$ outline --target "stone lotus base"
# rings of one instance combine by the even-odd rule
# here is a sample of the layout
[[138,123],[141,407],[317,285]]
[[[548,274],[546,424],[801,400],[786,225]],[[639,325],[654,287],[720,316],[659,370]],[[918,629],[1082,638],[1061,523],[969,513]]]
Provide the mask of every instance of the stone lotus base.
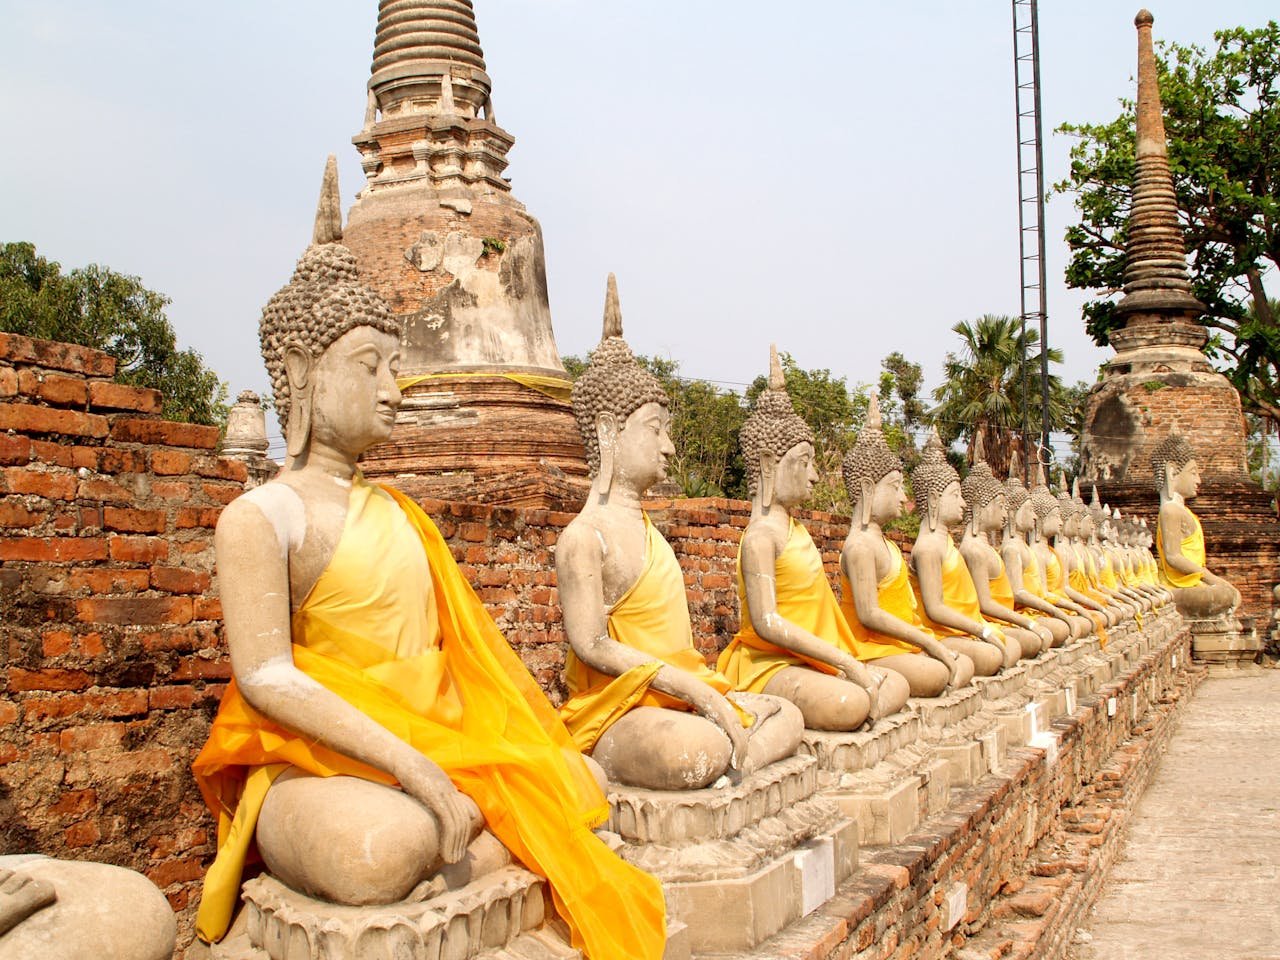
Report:
[[1192,631],[1192,656],[1208,665],[1212,675],[1233,674],[1255,670],[1262,648],[1262,641],[1250,622],[1245,624],[1232,615],[1208,619],[1190,619],[1186,621]]
[[824,903],[853,872],[857,862],[857,828],[830,799],[820,795],[819,767],[812,757],[798,756],[774,763],[731,786],[690,791],[656,791],[614,786],[610,793],[612,812],[609,827],[620,839],[619,854],[664,882],[670,918],[688,928],[668,944],[668,960],[695,955],[749,950]]
[[550,919],[545,881],[519,867],[508,866],[425,902],[407,901],[384,906],[354,907],[325,903],[295,892],[270,876],[261,876],[244,884],[245,921],[242,933],[234,934],[212,951],[215,960],[479,960],[581,960],[581,954],[568,945],[567,930],[556,920]]

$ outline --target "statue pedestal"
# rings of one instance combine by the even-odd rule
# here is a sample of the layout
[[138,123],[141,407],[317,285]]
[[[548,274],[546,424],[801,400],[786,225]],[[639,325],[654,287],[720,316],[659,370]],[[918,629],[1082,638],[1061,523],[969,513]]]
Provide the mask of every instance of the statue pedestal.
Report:
[[1194,659],[1208,664],[1211,676],[1226,674],[1235,675],[1260,669],[1256,663],[1263,647],[1251,620],[1243,620],[1227,614],[1219,617],[1208,619],[1186,619],[1192,634],[1192,652]]
[[444,958],[491,960],[516,957],[543,960],[581,960],[581,953],[568,945],[568,931],[554,916],[549,906],[546,882],[523,868],[509,865],[447,893],[420,902],[408,901],[382,906],[346,906],[321,902],[294,891],[267,874],[244,884],[244,933],[232,935],[212,949],[214,960],[440,960]]
[[[732,786],[686,791],[655,791],[614,785],[609,792],[612,812],[608,828],[622,839],[617,852],[628,861],[660,878],[666,891],[669,920],[684,924],[690,953],[729,953],[751,949],[824,903],[853,872],[857,862],[857,828],[829,799],[819,794],[819,769],[812,757],[795,756],[769,765]],[[669,960],[675,960],[674,949],[668,948]]]

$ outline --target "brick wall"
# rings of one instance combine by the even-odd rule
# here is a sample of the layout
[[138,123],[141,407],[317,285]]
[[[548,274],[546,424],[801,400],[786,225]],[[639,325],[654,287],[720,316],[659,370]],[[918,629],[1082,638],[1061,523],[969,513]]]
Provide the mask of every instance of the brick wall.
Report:
[[179,912],[189,905],[211,849],[210,825],[189,772],[190,759],[202,743],[229,672],[220,637],[220,609],[214,585],[212,531],[221,507],[242,492],[244,465],[216,457],[217,428],[162,421],[157,391],[114,384],[115,360],[94,350],[0,334],[0,631],[4,640],[0,706],[0,840],[4,853],[27,852],[116,863],[142,871],[162,889]]

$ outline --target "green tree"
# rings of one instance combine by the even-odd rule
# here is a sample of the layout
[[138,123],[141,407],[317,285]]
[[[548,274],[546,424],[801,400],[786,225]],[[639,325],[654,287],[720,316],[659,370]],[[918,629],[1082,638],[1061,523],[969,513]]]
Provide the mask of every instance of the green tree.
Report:
[[[982,434],[987,461],[999,477],[1007,471],[1011,452],[1022,440],[1024,401],[1032,441],[1041,433],[1041,414],[1039,333],[1033,328],[1026,329],[1025,360],[1020,318],[987,314],[972,322],[963,320],[951,328],[963,341],[960,352],[948,352],[944,362],[944,384],[932,393],[938,405],[931,411],[945,444],[963,437],[971,457],[977,436]],[[1058,376],[1050,376],[1049,430],[1060,430],[1066,424],[1068,399]],[[1049,362],[1061,363],[1061,352],[1051,348],[1048,353]],[[1024,391],[1024,379],[1032,388]]]
[[[1171,169],[1184,228],[1194,293],[1208,308],[1201,320],[1212,332],[1206,352],[1216,359],[1241,393],[1247,407],[1280,423],[1280,316],[1267,296],[1264,280],[1280,266],[1280,56],[1280,27],[1275,20],[1258,29],[1234,28],[1215,32],[1216,47],[1211,54],[1199,46],[1159,43],[1158,67]],[[1081,221],[1066,231],[1072,255],[1066,271],[1068,286],[1102,291],[1084,309],[1088,330],[1099,345],[1106,345],[1117,323],[1115,298],[1122,285],[1124,250],[1134,168],[1134,102],[1123,99],[1121,116],[1104,124],[1064,124],[1058,131],[1079,138],[1072,150],[1069,177],[1053,186],[1053,193],[1073,193]]]
[[920,394],[923,384],[923,373],[921,365],[908,361],[901,353],[894,351],[881,361],[882,370],[879,382],[879,397],[886,441],[902,460],[908,473],[920,459],[916,438],[921,428],[930,422],[928,406]]
[[170,299],[145,287],[139,279],[96,265],[63,273],[59,264],[39,256],[31,243],[10,243],[0,246],[0,331],[78,344],[102,350],[117,359],[117,382],[159,389],[164,395],[163,415],[170,419],[206,424],[222,424],[227,416],[226,387],[195,351],[177,349],[175,333],[164,313]]

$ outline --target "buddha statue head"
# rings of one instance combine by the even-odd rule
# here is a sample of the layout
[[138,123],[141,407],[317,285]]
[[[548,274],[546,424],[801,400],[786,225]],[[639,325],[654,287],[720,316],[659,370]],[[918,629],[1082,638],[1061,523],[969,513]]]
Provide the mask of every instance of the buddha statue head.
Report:
[[585,446],[590,474],[599,496],[607,496],[615,481],[621,480],[639,494],[666,476],[666,460],[674,451],[668,433],[670,421],[669,399],[658,379],[640,365],[624,339],[616,279],[609,274],[601,340],[589,358],[588,366],[574,383],[571,396],[573,411]]
[[842,464],[843,479],[852,504],[855,519],[865,529],[872,521],[882,524],[903,515],[908,505],[905,493],[903,466],[899,458],[888,445],[884,437],[877,391],[873,390],[870,395],[867,418],[854,446],[846,456]]
[[1040,532],[1044,537],[1051,538],[1060,533],[1063,519],[1060,501],[1050,492],[1045,477],[1043,461],[1037,458],[1031,490],[1029,496]]
[[776,501],[785,508],[792,508],[807,499],[817,478],[814,466],[814,436],[808,424],[796,413],[785,387],[785,379],[775,345],[770,347],[770,370],[766,389],[758,396],[753,410],[742,426],[739,441],[745,464],[750,495],[766,510]]
[[1025,534],[1031,530],[1036,521],[1036,514],[1030,499],[1030,495],[1022,479],[1023,470],[1020,452],[1015,448],[1011,456],[1008,476],[1004,484],[1007,529],[1009,533]]
[[1176,496],[1186,499],[1195,498],[1200,478],[1195,452],[1185,438],[1178,434],[1171,434],[1156,446],[1151,455],[1153,480],[1162,502]]
[[965,502],[962,496],[959,475],[949,462],[935,426],[931,431],[923,450],[921,458],[911,476],[917,507],[922,517],[922,528],[931,531],[955,526],[963,519]]
[[985,452],[981,432],[975,440],[973,465],[961,484],[961,491],[964,502],[964,522],[967,532],[976,535],[1000,528],[1005,519],[1004,485],[996,478],[985,458]]
[[289,283],[275,294],[263,309],[260,325],[261,352],[273,386],[274,400],[291,460],[302,456],[315,440],[337,444],[354,456],[390,436],[400,397],[394,378],[399,359],[400,326],[379,296],[359,282],[355,256],[339,242],[342,234],[335,161],[330,157],[318,211],[313,242],[300,259]]

